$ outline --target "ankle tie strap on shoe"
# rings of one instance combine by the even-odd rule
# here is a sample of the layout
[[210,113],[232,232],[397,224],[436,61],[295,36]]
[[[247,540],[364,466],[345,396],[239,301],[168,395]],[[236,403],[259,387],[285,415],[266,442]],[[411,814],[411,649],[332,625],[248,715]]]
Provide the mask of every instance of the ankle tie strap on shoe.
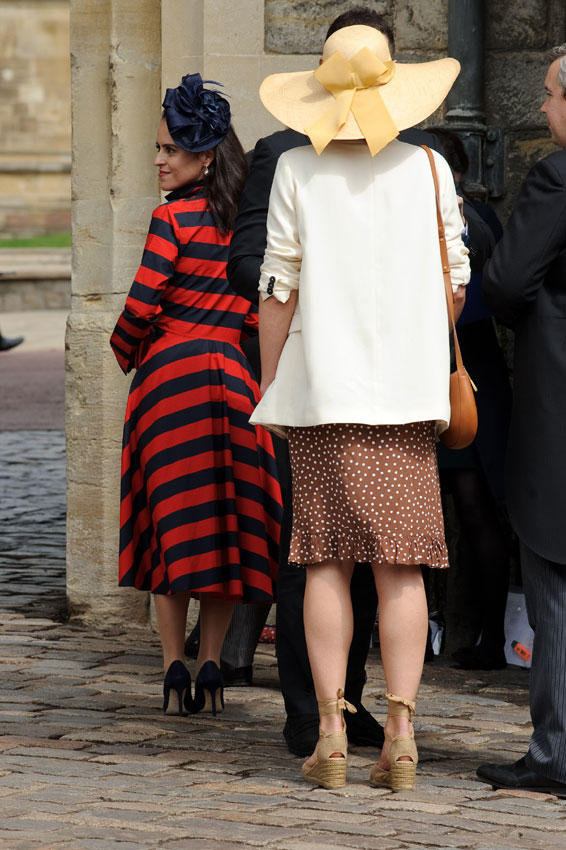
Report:
[[386,698],[388,702],[388,715],[392,717],[398,716],[405,717],[409,714],[409,720],[412,720],[413,715],[415,714],[416,706],[416,702],[390,693],[386,693]]
[[348,701],[344,699],[344,690],[340,688],[337,692],[337,698],[333,699],[318,701],[319,713],[321,717],[326,715],[339,714],[347,710],[350,713],[357,713],[356,707]]
[[344,689],[338,689],[336,699],[318,700],[318,705],[320,717],[327,715],[340,715],[342,730],[326,731],[319,727],[319,737],[316,748],[316,760],[313,765],[307,766],[308,762],[303,765],[303,776],[308,781],[326,788],[335,788],[344,786],[346,782],[347,743],[346,728],[343,716],[343,711],[356,712],[356,708],[350,703],[344,699]]

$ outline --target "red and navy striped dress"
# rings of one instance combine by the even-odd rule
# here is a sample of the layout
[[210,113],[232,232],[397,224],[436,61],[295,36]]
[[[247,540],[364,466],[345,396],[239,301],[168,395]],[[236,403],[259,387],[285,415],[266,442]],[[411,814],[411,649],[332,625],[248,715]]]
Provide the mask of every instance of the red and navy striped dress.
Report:
[[167,201],[154,211],[141,264],[110,342],[123,372],[138,368],[130,388],[123,437],[121,487],[119,584],[163,594],[189,590],[196,596],[206,593],[226,599],[271,602],[276,573],[282,507],[271,436],[248,421],[259,396],[258,387],[239,345],[244,328],[257,332],[257,309],[232,291],[225,276],[230,234],[222,237],[215,225],[202,183],[193,183],[167,196]]

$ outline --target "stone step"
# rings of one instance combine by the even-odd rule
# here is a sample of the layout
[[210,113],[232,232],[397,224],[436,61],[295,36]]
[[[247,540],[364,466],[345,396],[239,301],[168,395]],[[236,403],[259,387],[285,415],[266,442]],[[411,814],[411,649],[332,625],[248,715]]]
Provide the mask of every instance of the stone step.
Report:
[[70,308],[71,290],[71,248],[0,248],[0,314],[9,311],[55,309],[66,309]]
[[46,249],[42,248],[29,249],[17,248],[0,249],[0,280],[66,279],[71,277],[71,248]]

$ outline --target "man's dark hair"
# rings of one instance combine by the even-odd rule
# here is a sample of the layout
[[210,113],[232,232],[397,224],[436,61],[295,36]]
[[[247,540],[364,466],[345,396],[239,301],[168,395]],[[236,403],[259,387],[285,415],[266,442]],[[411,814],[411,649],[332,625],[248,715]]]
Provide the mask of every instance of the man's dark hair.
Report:
[[469,165],[469,159],[462,141],[458,135],[445,127],[427,127],[427,131],[433,134],[436,138],[438,142],[438,149],[448,162],[453,172],[459,172],[462,176],[467,172]]
[[375,28],[385,35],[389,43],[391,56],[393,56],[395,51],[395,43],[393,30],[384,17],[373,10],[366,7],[357,6],[339,15],[331,24],[326,35],[326,40],[335,32],[340,29],[351,26],[358,25],[370,26]]

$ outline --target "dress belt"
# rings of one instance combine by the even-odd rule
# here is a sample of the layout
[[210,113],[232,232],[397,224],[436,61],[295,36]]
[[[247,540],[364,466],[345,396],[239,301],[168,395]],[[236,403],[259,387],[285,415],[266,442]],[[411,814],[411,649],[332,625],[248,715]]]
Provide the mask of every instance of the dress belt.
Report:
[[221,342],[230,343],[239,347],[241,336],[241,329],[237,329],[219,326],[208,325],[204,323],[197,324],[187,323],[182,321],[170,319],[166,322],[162,319],[157,321],[154,326],[158,338],[161,333],[170,334],[185,339],[209,339]]

